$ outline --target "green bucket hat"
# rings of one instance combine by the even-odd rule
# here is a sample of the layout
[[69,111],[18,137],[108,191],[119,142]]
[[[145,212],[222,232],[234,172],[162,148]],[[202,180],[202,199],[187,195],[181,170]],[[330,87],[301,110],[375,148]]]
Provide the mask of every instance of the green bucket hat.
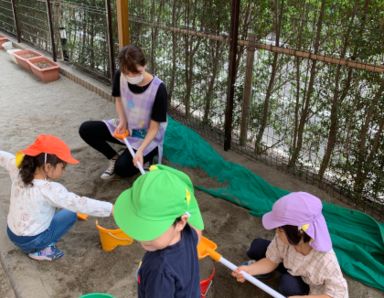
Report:
[[197,229],[202,230],[205,228],[194,192],[193,185],[189,177],[184,173],[168,166],[160,165],[152,165],[148,173],[139,177],[130,188],[122,192],[117,199],[114,208],[114,218],[117,225],[129,236],[139,241],[150,241],[160,237],[174,223],[175,219],[185,214],[189,214],[188,223]]

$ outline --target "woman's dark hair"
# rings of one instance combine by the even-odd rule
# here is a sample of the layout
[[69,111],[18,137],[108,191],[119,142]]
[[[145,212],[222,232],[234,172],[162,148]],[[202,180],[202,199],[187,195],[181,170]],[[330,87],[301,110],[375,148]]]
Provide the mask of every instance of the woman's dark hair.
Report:
[[288,241],[291,245],[297,245],[303,238],[303,242],[306,243],[310,241],[311,239],[304,231],[300,230],[299,230],[297,226],[287,225],[283,226],[280,228],[283,229],[287,237]]
[[134,45],[127,45],[121,49],[119,53],[118,58],[120,69],[122,72],[126,72],[139,73],[138,68],[137,70],[137,65],[145,66],[146,64],[146,60],[143,51],[138,47]]
[[[22,180],[26,186],[29,185],[33,185],[32,180],[33,182],[35,172],[37,168],[43,166],[45,161],[45,153],[42,153],[36,156],[24,156],[23,160],[20,166],[19,174],[20,174]],[[56,164],[62,163],[65,167],[66,163],[60,159],[55,155],[51,154],[47,154],[46,161],[46,163],[48,163],[55,167],[58,165]]]

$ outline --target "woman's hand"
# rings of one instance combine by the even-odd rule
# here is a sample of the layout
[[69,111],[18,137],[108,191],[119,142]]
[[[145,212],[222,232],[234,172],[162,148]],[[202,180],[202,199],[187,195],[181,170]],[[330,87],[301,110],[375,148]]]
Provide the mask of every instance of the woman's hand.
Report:
[[127,123],[125,121],[121,121],[120,119],[119,123],[114,132],[116,134],[120,134],[120,135],[126,132],[127,130]]
[[135,154],[134,158],[133,159],[133,164],[137,167],[138,167],[138,163],[139,164],[143,166],[143,154],[142,150],[138,149]]
[[239,266],[236,270],[232,272],[232,276],[236,278],[237,281],[243,283],[245,282],[245,278],[244,277],[241,273],[240,271],[243,271],[249,273],[248,268],[250,266]]

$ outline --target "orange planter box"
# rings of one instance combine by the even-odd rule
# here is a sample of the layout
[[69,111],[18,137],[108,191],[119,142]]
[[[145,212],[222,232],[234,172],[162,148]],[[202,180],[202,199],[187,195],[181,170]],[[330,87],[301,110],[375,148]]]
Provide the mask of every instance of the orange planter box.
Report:
[[36,57],[28,59],[27,61],[33,74],[38,77],[38,78],[44,82],[49,82],[57,80],[60,76],[59,73],[60,67],[54,62],[47,58],[43,56],[38,56],[40,57]]
[[16,58],[18,64],[25,69],[29,71],[30,69],[30,65],[28,64],[28,60],[34,57],[42,57],[40,53],[30,50],[21,50],[16,52],[15,51],[12,55]]

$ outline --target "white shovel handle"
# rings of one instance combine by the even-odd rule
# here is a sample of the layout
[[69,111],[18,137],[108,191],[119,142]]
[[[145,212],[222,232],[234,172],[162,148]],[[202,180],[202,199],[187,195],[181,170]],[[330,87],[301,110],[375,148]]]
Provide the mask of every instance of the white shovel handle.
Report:
[[[240,271],[244,278],[251,283],[259,288],[273,297],[278,298],[287,298],[278,292],[260,281],[251,275],[246,272],[242,271]],[[238,267],[223,257],[219,258],[219,262],[233,271],[235,271]]]
[[[127,138],[125,138],[123,139],[132,157],[133,159],[135,155],[135,153]],[[137,166],[141,174],[144,175],[145,173],[145,172],[141,163],[140,164],[138,161]]]

